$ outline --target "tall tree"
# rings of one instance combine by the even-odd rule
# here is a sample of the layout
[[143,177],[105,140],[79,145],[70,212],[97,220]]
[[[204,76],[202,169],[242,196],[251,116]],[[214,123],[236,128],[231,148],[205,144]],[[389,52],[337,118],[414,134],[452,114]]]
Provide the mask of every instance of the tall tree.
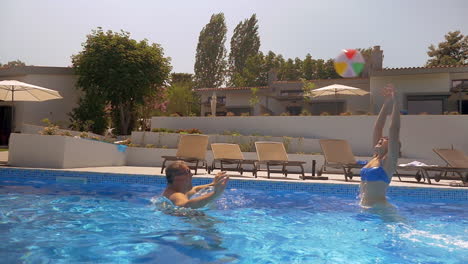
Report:
[[197,47],[195,64],[194,67],[196,86],[210,88],[215,87],[219,87],[225,82],[226,64],[226,50],[225,46],[227,28],[225,22],[224,14],[222,13],[212,15],[209,23],[204,27],[200,33]]
[[430,58],[427,62],[426,66],[453,65],[468,65],[468,36],[464,36],[460,31],[456,31],[452,32],[448,32],[445,36],[445,41],[439,43],[437,48],[431,44],[427,53]]
[[170,78],[171,85],[173,83],[186,82],[192,84],[190,85],[194,85],[194,78],[193,74],[187,73],[171,73]]
[[264,56],[262,52],[260,52],[253,56],[248,57],[246,61],[245,65],[241,73],[236,76],[236,86],[265,86],[267,83],[268,73],[269,69],[267,69],[266,65],[266,61]]
[[333,59],[329,59],[325,62],[324,66],[325,76],[326,79],[333,79],[342,78],[336,71],[334,67],[334,61]]
[[313,80],[315,77],[314,70],[314,60],[313,60],[311,55],[308,53],[305,58],[302,65],[303,78],[306,80]]
[[[234,31],[233,35],[231,39],[231,48],[229,56],[230,77],[231,85],[235,86],[239,86],[239,80],[245,81],[245,78],[242,76],[244,68],[249,57],[256,56],[258,53],[260,46],[260,39],[258,33],[258,21],[254,13],[250,18],[240,22],[236,27]],[[252,85],[248,83],[247,85]]]
[[149,44],[147,40],[137,41],[130,38],[130,33],[124,31],[118,32],[109,31],[105,32],[99,28],[88,35],[82,51],[72,57],[73,66],[78,77],[77,86],[84,91],[86,97],[100,97],[105,104],[111,104],[113,121],[117,125],[116,130],[122,134],[130,134],[133,122],[137,120],[136,111],[137,105],[144,103],[146,96],[158,96],[159,91],[168,78],[171,67],[169,58],[164,57],[163,50],[159,44]]

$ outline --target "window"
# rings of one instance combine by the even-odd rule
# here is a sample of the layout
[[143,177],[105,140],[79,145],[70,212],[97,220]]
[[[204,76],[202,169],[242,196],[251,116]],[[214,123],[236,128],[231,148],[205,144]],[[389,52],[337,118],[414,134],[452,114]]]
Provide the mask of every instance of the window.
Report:
[[439,115],[443,114],[446,109],[446,103],[448,96],[446,95],[408,95],[407,98],[407,108],[408,114],[416,115],[424,113],[429,114]]
[[280,93],[281,96],[302,96],[303,94],[303,90],[282,90]]
[[[226,102],[226,96],[217,96],[217,104],[224,104],[225,106]],[[208,97],[208,104],[211,104],[212,97]]]
[[468,92],[468,79],[462,79],[460,80],[453,80],[452,83],[451,91],[454,92]]
[[453,80],[451,90],[452,94],[451,98],[456,101],[457,105],[457,111],[462,114],[468,114],[468,79],[461,79],[459,80]]

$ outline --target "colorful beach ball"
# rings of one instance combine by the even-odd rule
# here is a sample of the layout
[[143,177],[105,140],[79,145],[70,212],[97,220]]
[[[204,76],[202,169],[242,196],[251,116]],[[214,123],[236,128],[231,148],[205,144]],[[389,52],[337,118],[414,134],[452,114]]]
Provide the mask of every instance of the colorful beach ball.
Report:
[[334,63],[334,67],[337,73],[341,76],[346,78],[357,77],[362,71],[365,65],[365,61],[362,55],[358,50],[352,49],[345,49],[336,57]]

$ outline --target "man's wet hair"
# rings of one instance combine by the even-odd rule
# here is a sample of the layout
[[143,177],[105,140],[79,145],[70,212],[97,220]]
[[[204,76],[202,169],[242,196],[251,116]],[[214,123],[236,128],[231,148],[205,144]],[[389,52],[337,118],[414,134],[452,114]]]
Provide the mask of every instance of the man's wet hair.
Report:
[[175,176],[181,173],[187,166],[185,162],[183,161],[176,161],[172,163],[166,168],[166,179],[168,184],[172,184]]

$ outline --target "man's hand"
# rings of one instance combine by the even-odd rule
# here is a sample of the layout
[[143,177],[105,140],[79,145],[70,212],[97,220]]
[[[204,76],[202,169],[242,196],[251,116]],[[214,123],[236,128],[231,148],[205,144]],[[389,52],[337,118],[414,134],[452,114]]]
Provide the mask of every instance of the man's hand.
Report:
[[212,186],[214,186],[214,190],[215,194],[221,194],[224,190],[226,186],[229,179],[229,176],[225,174],[227,173],[223,171],[218,173],[217,174],[213,181]]

